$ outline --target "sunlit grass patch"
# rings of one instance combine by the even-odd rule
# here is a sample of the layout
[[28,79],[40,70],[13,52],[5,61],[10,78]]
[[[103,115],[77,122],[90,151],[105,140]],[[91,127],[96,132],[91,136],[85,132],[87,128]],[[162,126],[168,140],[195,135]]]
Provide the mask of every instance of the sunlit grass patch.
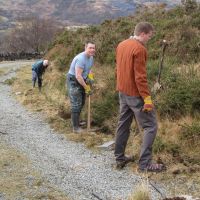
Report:
[[0,75],[4,75],[4,74],[8,73],[9,69],[7,68],[0,68]]
[[42,197],[46,199],[63,200],[69,199],[60,191],[55,188],[42,178],[41,174],[33,169],[30,160],[24,155],[15,149],[8,146],[8,144],[4,144],[1,140],[0,145],[0,150],[1,154],[0,159],[0,183],[1,193],[4,195],[5,199],[25,198],[34,200],[41,199],[38,197]]
[[151,192],[150,192],[148,180],[142,180],[141,183],[138,184],[133,193],[129,198],[129,200],[151,200]]

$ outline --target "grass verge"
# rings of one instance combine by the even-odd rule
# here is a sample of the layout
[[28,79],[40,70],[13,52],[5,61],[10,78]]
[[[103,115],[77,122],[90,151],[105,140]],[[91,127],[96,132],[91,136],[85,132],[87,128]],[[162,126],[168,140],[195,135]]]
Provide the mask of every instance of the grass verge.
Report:
[[[95,132],[95,134],[89,133],[82,134],[78,135],[72,133],[71,123],[70,116],[70,109],[69,98],[67,98],[65,88],[65,78],[64,74],[58,73],[56,69],[52,68],[45,74],[43,84],[42,93],[39,92],[37,86],[33,90],[31,80],[31,71],[29,67],[25,67],[18,71],[15,79],[12,83],[13,92],[18,101],[32,111],[41,113],[48,122],[52,128],[60,133],[64,134],[66,136],[71,140],[78,142],[82,142],[86,144],[86,146],[92,148],[105,142],[110,140],[113,136],[109,134],[108,135],[104,134],[100,131]],[[86,104],[81,116],[85,121],[87,118],[87,100]],[[90,101],[95,101],[92,96]],[[95,111],[91,111],[91,114]]]
[[15,149],[10,147],[2,141],[0,141],[0,150],[1,154],[0,159],[0,196],[6,199],[22,199],[37,200],[41,199],[62,200],[68,200],[68,198],[60,191],[56,189],[46,181],[42,177],[39,172],[35,171],[32,167],[31,163],[26,156],[21,153]]
[[[44,81],[44,86],[41,93],[39,93],[37,88],[31,89],[31,69],[26,67],[17,72],[17,76],[12,86],[14,93],[21,92],[21,95],[16,95],[16,98],[24,105],[32,111],[41,113],[55,130],[65,135],[71,140],[78,142],[83,142],[87,147],[92,148],[114,138],[114,133],[117,123],[117,112],[113,114],[111,119],[101,119],[104,124],[111,129],[113,134],[108,135],[104,134],[100,131],[93,134],[92,133],[79,135],[71,133],[70,117],[69,100],[66,96],[65,88],[64,75],[59,73],[55,68],[49,69],[50,71],[45,74]],[[198,161],[198,157],[199,147],[195,148],[195,152],[190,149],[192,148],[187,148],[186,140],[180,140],[181,131],[186,131],[181,128],[180,124],[188,123],[188,127],[195,130],[194,126],[190,126],[194,120],[193,117],[188,116],[175,120],[167,119],[159,119],[159,131],[154,146],[154,159],[160,161],[160,160],[167,164],[167,173],[151,176],[154,178],[169,185],[169,186],[174,194],[174,186],[176,191],[192,195],[198,195],[200,177],[200,169]],[[111,79],[113,75],[113,69],[109,68],[110,73],[106,73],[105,67],[101,67],[96,73],[100,79],[96,86],[93,98],[93,102],[98,102],[98,100],[103,100],[103,96],[102,92],[108,89],[109,82],[114,83]],[[141,144],[141,134],[134,134],[135,126],[133,122],[130,138],[127,147],[127,154],[133,154],[138,160]],[[87,102],[82,114],[82,117],[86,117],[87,111]],[[189,190],[190,186],[184,183],[184,181],[190,184],[192,182],[195,186]],[[133,171],[137,168],[137,164],[132,165]],[[175,182],[171,181],[175,177],[178,184],[174,185]],[[92,113],[97,113],[94,106],[92,109]]]

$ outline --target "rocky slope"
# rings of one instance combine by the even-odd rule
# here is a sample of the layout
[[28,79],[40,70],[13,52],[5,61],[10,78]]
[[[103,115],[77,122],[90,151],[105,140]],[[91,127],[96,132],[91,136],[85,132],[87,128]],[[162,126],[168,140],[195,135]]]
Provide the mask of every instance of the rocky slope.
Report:
[[144,0],[140,1],[134,0],[81,0],[56,0],[58,1],[50,0],[17,0],[19,1],[11,0],[0,0],[0,30],[2,30],[15,25],[17,20],[21,17],[32,14],[37,15],[43,17],[50,17],[56,19],[66,25],[83,24],[94,24],[99,23],[106,19],[117,18],[115,17],[130,15],[134,13],[135,9],[143,5],[147,5],[154,3],[165,3],[170,6],[180,3],[180,0],[171,1],[167,0],[162,0],[148,1]]

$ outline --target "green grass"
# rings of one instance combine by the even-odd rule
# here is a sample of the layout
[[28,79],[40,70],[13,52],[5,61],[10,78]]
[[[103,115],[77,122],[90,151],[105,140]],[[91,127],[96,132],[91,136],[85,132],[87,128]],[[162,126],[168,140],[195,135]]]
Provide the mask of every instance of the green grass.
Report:
[[181,131],[180,129],[181,136],[179,137],[183,140],[187,140],[186,141],[191,144],[191,146],[195,145],[199,145],[200,143],[200,123],[199,121],[195,121],[193,122],[191,123],[193,124],[187,124],[187,123],[180,125],[181,127]]
[[10,79],[8,79],[4,82],[9,85],[11,85],[15,82],[16,78],[14,77]]
[[172,118],[179,118],[188,115],[198,115],[200,112],[200,86],[199,88],[200,81],[199,77],[197,73],[190,73],[190,71],[184,74],[172,72],[173,73],[169,73],[168,78],[167,76],[163,85],[164,89],[159,97],[158,110],[161,116],[169,116]]

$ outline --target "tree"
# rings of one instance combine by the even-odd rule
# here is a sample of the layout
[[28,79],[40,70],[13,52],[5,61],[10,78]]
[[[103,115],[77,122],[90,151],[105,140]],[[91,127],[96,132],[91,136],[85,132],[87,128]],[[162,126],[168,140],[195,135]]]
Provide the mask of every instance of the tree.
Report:
[[19,53],[20,52],[35,52],[39,53],[41,51],[45,51],[49,43],[51,42],[59,28],[57,24],[54,20],[50,19],[42,19],[36,16],[29,16],[19,20],[18,25],[16,28],[11,31],[6,40],[6,43],[7,51]]

